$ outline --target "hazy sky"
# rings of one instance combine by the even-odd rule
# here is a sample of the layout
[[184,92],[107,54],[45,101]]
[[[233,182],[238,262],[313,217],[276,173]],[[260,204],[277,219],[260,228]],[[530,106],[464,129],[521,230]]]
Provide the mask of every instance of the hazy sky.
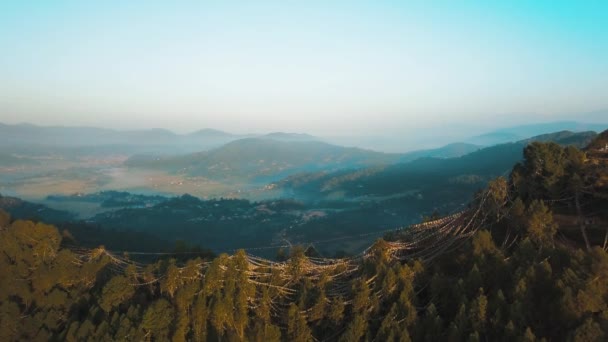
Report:
[[[486,127],[558,119],[586,119],[573,114],[608,109],[608,1],[285,1],[3,1],[0,6],[0,123],[27,122],[48,125],[88,125],[121,128],[163,127],[181,132],[210,127],[236,132],[293,131],[320,134],[392,134],[438,125],[445,127]],[[594,120],[608,120],[597,114]]]

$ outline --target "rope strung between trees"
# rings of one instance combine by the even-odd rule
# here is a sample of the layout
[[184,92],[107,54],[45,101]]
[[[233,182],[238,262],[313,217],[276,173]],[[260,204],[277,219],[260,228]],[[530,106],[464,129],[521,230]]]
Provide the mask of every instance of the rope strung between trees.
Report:
[[[352,257],[334,259],[314,257],[302,257],[296,260],[292,258],[285,261],[274,261],[242,251],[247,263],[245,273],[250,284],[257,287],[265,287],[275,289],[280,297],[293,295],[298,291],[289,284],[295,273],[312,281],[318,281],[323,278],[332,285],[327,291],[328,299],[343,297],[348,293],[349,278],[361,269],[362,261],[376,257],[373,244],[361,253]],[[399,241],[385,242],[385,250],[390,259],[404,261],[417,259],[423,262],[429,262],[452,247],[459,242],[469,238],[481,227],[486,218],[480,216],[488,195],[486,192],[479,202],[478,208],[461,211],[439,219],[406,227],[382,231],[384,233],[398,233]],[[146,281],[133,283],[134,286],[146,286],[162,281],[167,275],[155,276],[145,269],[149,266],[129,259],[129,255],[175,255],[175,253],[159,252],[114,252],[101,247],[94,249],[75,248],[71,250],[80,257],[75,261],[80,264],[106,256],[109,260],[113,273],[130,273],[135,277]],[[203,278],[213,262],[199,262],[178,268],[179,276],[189,268],[196,267],[195,277]],[[273,284],[272,281],[278,279],[289,283],[281,285]],[[367,236],[380,233],[376,232],[355,235],[356,237]],[[314,244],[337,240],[328,239],[311,242]],[[224,257],[230,261],[237,256],[232,255]],[[220,267],[221,272],[227,272],[225,267]],[[371,285],[376,279],[367,280]]]
[[[365,276],[369,262],[380,258],[386,261],[392,260],[402,262],[418,260],[427,265],[439,256],[455,248],[475,234],[486,223],[487,215],[484,209],[490,194],[485,191],[478,199],[475,206],[436,220],[404,227],[381,231],[396,234],[395,241],[382,241],[370,246],[360,253],[352,257],[338,258],[308,257],[304,255],[296,255],[285,261],[276,261],[257,256],[243,250],[238,251],[235,255],[221,255],[212,261],[205,261],[198,258],[187,261],[184,265],[178,265],[172,260],[161,270],[152,263],[147,264],[131,260],[130,255],[174,255],[183,253],[110,251],[102,247],[91,249],[76,248],[70,249],[76,254],[75,263],[81,265],[104,258],[109,264],[107,269],[113,273],[126,276],[131,286],[142,287],[160,284],[160,290],[172,296],[175,289],[191,281],[204,280],[213,276],[220,288],[229,280],[234,281],[230,276],[239,274],[245,281],[238,286],[251,286],[257,294],[266,293],[266,297],[255,295],[248,297],[248,307],[254,309],[262,305],[269,307],[271,316],[282,319],[292,303],[297,300],[303,279],[315,287],[323,289],[325,305],[339,304],[345,306],[353,304],[357,290],[353,279],[361,277],[366,287],[373,289],[369,295],[379,300],[384,295],[376,290],[379,281],[383,281],[378,274]],[[301,310],[300,314],[306,317],[312,313],[312,306],[305,310]],[[369,236],[380,232],[354,235],[357,237]],[[337,240],[335,238],[312,242],[319,243]],[[205,292],[207,281],[198,293]],[[196,251],[187,254],[197,255]]]

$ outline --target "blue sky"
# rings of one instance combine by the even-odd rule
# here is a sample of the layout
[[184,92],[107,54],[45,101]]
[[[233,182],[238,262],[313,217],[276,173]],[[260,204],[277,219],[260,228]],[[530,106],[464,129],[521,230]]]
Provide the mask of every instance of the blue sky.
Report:
[[608,121],[602,114],[581,115],[608,109],[608,1],[216,1],[16,1],[0,3],[0,123],[27,122],[48,125],[83,125],[122,128],[162,127],[182,132],[211,127],[236,132],[296,131],[322,135],[397,134],[431,127],[485,129],[514,124],[566,119]]

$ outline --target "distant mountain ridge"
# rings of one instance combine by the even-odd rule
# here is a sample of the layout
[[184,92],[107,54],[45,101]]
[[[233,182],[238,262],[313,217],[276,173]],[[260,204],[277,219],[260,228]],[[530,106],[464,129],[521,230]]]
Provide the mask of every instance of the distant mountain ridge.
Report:
[[399,161],[400,155],[372,151],[349,147],[338,146],[315,140],[292,141],[288,140],[270,138],[266,137],[248,138],[233,141],[213,150],[180,156],[169,157],[135,156],[126,161],[125,165],[131,167],[148,168],[182,172],[195,176],[202,176],[214,179],[238,178],[243,179],[274,179],[296,172],[323,170],[335,170],[345,168],[361,167],[379,164],[389,164]]
[[22,144],[48,144],[60,146],[65,145],[77,145],[81,146],[96,145],[121,145],[125,144],[140,145],[156,145],[170,143],[197,143],[199,138],[236,139],[240,136],[212,129],[205,129],[188,134],[177,134],[166,129],[157,128],[140,130],[117,130],[104,128],[88,127],[39,126],[28,124],[9,125],[0,123],[0,143],[13,145]]
[[[493,152],[493,147],[483,149],[479,146],[465,143],[455,143],[437,149],[416,151],[404,154],[393,154],[371,151],[358,148],[333,145],[317,140],[311,140],[311,136],[280,133],[267,136],[241,139],[232,141],[222,146],[208,151],[176,156],[153,156],[139,155],[133,156],[124,163],[129,167],[148,169],[155,169],[217,180],[225,180],[232,179],[237,181],[272,182],[294,174],[310,172],[339,173],[367,167],[377,168],[383,165],[390,169],[392,164],[415,162],[412,167],[435,163],[441,164],[444,159],[448,164],[459,157],[467,159],[469,155],[488,153],[487,149]],[[566,144],[575,144],[581,148],[595,136],[595,132],[575,133],[564,131],[520,141],[512,147],[494,147],[498,152],[490,158],[499,158],[504,151],[499,151],[505,148],[513,150],[519,156],[524,145],[533,140],[544,141],[562,141]],[[506,157],[506,164],[499,162],[493,163],[503,168],[510,168],[517,157]],[[480,164],[485,165],[485,161],[472,161],[471,165]],[[290,141],[294,136],[298,139]],[[506,156],[513,156],[511,152]]]
[[495,146],[483,148],[457,158],[422,158],[381,168],[371,168],[355,170],[342,170],[332,173],[321,173],[296,175],[283,180],[276,185],[289,191],[296,197],[300,196],[318,198],[338,192],[347,197],[367,196],[371,195],[380,196],[386,196],[404,193],[418,193],[422,196],[453,196],[454,188],[463,188],[472,191],[477,188],[485,185],[487,181],[502,175],[523,158],[523,150],[526,145],[534,141],[548,142],[552,141],[562,145],[572,145],[581,148],[587,145],[598,135],[594,132],[575,133],[566,131],[538,136],[513,143],[500,144]]
[[499,129],[494,131],[473,137],[464,141],[468,143],[486,146],[490,146],[503,143],[519,141],[546,134],[563,131],[578,132],[590,131],[601,132],[608,128],[608,124],[594,123],[588,123],[573,121],[559,121],[555,122],[543,123],[517,126]]
[[266,138],[279,140],[286,141],[314,141],[319,140],[319,139],[311,135],[304,133],[297,133],[277,132],[273,132],[262,136],[262,138]]
[[411,161],[420,158],[453,158],[462,156],[478,150],[484,146],[458,142],[456,143],[452,143],[436,149],[421,150],[404,153],[400,161],[403,162]]
[[166,129],[159,128],[136,130],[118,130],[105,128],[89,127],[40,126],[29,124],[22,124],[10,125],[0,123],[0,151],[8,155],[15,154],[42,155],[52,153],[69,154],[76,149],[85,149],[94,153],[111,150],[129,154],[142,153],[155,154],[159,155],[193,153],[216,148],[236,140],[255,137],[271,139],[278,141],[321,141],[316,137],[303,133],[272,132],[267,134],[235,134],[211,128],[206,128],[185,134],[178,134]]
[[238,135],[210,128],[206,128],[187,134],[186,135],[186,136],[193,137],[212,137],[223,138],[228,137],[226,138],[238,137]]
[[[211,128],[205,128],[185,134],[178,134],[166,129],[118,130],[105,128],[89,127],[41,126],[29,124],[16,124],[12,125],[0,123],[0,152],[10,153],[34,150],[41,148],[45,151],[54,148],[72,149],[77,148],[93,148],[100,150],[107,146],[113,146],[117,150],[122,150],[128,153],[155,152],[159,154],[191,153],[215,148],[235,140],[254,137],[274,139],[280,141],[323,141],[327,139],[305,133],[273,132],[266,134],[235,134]],[[585,123],[573,121],[559,121],[547,123],[517,126],[504,128],[463,140],[456,144],[449,144],[443,147],[419,151],[405,152],[403,161],[412,160],[418,157],[435,157],[444,158],[455,157],[474,151],[476,146],[490,146],[502,143],[513,142],[548,133],[567,130],[575,132],[588,131],[601,131],[608,128],[608,124]],[[370,144],[362,137],[358,144],[356,139],[347,144],[337,144],[352,146],[365,146]]]

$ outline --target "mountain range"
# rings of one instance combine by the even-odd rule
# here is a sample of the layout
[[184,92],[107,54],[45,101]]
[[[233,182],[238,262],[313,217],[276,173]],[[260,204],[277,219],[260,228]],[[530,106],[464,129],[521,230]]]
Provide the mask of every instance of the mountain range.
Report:
[[300,136],[289,136],[285,140],[285,134],[280,134],[281,140],[266,137],[238,139],[213,150],[178,156],[169,156],[163,157],[139,155],[132,157],[125,162],[125,166],[149,169],[158,169],[166,171],[184,173],[191,176],[202,176],[214,179],[226,179],[235,178],[266,182],[280,178],[296,172],[327,170],[335,170],[345,168],[353,168],[379,164],[389,164],[399,161],[401,156],[397,154],[389,154],[355,148],[343,147],[329,144]]
[[454,158],[423,157],[407,162],[387,166],[355,170],[342,170],[335,172],[324,172],[295,175],[276,184],[288,191],[294,196],[305,198],[316,198],[331,197],[338,193],[346,197],[356,197],[365,195],[390,196],[415,193],[421,196],[437,198],[438,194],[444,194],[448,198],[453,197],[455,188],[467,189],[470,191],[483,185],[488,181],[504,174],[523,158],[523,147],[534,141],[547,142],[551,141],[563,145],[572,145],[581,148],[590,143],[598,134],[594,132],[577,133],[566,131],[542,135],[512,143],[501,144],[480,149],[468,154]]
[[469,138],[465,142],[473,144],[488,146],[510,142],[514,142],[526,139],[532,137],[555,132],[565,131],[578,132],[591,131],[600,132],[608,128],[608,124],[604,123],[586,123],[574,121],[558,121],[556,122],[542,123],[516,126],[504,128],[480,135]]
[[[334,141],[330,138],[318,137],[303,133],[273,132],[266,134],[235,134],[210,128],[201,129],[187,134],[178,134],[166,129],[118,130],[104,128],[86,127],[39,126],[30,124],[18,124],[12,125],[0,123],[0,146],[5,151],[10,151],[27,146],[64,148],[113,146],[119,149],[128,147],[132,150],[139,151],[145,150],[151,153],[182,153],[195,152],[215,148],[232,141],[245,138],[260,137],[284,141]],[[502,143],[519,141],[533,136],[566,130],[574,132],[589,131],[602,131],[608,128],[608,124],[579,122],[575,121],[558,121],[548,123],[524,125],[503,128],[480,135],[462,139],[461,143],[482,146],[488,146]],[[354,136],[337,145],[345,145],[369,149],[369,145],[374,145],[374,140],[383,140],[379,138],[361,137]],[[398,148],[398,140],[392,141],[387,140],[380,145],[394,145],[391,150],[405,150]],[[433,143],[427,139],[426,144]],[[451,154],[444,157],[454,157]],[[432,132],[432,128],[427,131]]]

